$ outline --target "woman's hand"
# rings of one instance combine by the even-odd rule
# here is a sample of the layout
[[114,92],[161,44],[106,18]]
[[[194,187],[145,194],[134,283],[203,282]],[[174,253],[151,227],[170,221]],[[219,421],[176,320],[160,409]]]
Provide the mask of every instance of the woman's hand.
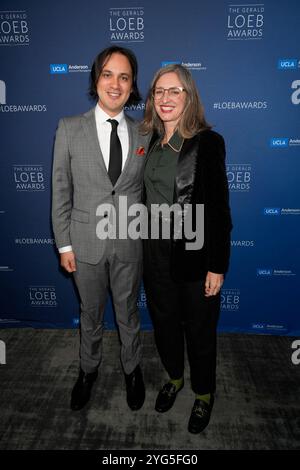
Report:
[[206,297],[211,296],[218,294],[221,288],[224,281],[224,275],[210,272],[208,272],[206,277],[205,284],[205,295]]

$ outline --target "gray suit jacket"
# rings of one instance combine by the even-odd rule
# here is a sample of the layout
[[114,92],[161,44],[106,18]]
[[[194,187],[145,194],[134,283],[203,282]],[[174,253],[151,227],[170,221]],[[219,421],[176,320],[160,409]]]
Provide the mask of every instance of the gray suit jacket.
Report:
[[[140,239],[134,240],[129,239],[101,240],[96,236],[96,225],[102,218],[96,215],[97,207],[101,204],[110,204],[115,207],[117,216],[119,211],[118,206],[119,196],[127,196],[128,207],[132,204],[141,202],[143,172],[148,141],[148,137],[140,135],[137,122],[126,116],[129,135],[129,152],[122,172],[114,187],[113,187],[107,172],[98,140],[95,117],[95,112],[94,108],[84,114],[67,118],[60,120],[56,135],[54,151],[53,176],[52,219],[56,244],[58,248],[68,245],[72,245],[76,258],[80,261],[96,265],[101,259],[108,244],[114,249],[119,259],[125,262],[136,262],[141,259],[142,249]],[[136,152],[142,146],[146,151]]]

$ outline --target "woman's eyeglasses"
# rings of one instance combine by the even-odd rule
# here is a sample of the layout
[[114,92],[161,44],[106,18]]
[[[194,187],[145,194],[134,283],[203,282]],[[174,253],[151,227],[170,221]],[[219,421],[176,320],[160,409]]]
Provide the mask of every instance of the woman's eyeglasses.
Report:
[[167,89],[166,88],[158,87],[159,88],[154,88],[152,92],[152,95],[155,100],[159,100],[163,99],[165,92],[169,92],[168,93],[169,98],[174,99],[176,99],[180,97],[180,95],[186,90],[182,87],[171,87]]

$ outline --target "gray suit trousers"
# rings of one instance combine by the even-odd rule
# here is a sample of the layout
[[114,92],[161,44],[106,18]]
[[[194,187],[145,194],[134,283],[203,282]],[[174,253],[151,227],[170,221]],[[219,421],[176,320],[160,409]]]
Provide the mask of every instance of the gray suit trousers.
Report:
[[99,263],[94,265],[76,260],[77,270],[74,274],[74,279],[79,292],[81,303],[81,320],[80,363],[82,370],[86,373],[91,373],[97,369],[102,359],[103,320],[105,307],[110,291],[121,343],[120,359],[125,373],[130,374],[140,362],[141,354],[141,348],[139,335],[140,323],[137,301],[142,273],[142,262],[125,262],[119,260],[113,248],[113,240],[107,240],[105,252]]

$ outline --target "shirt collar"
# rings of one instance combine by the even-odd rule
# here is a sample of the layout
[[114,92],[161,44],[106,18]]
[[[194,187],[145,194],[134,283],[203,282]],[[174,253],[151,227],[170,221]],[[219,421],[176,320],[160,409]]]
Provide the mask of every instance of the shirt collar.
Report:
[[125,121],[125,115],[123,110],[118,114],[112,118],[111,116],[110,116],[97,104],[95,108],[95,117],[97,122],[102,124],[106,122],[109,119],[113,119],[118,121],[120,123],[118,124],[123,124]]
[[176,152],[180,152],[183,144],[184,139],[183,138],[178,132],[179,131],[175,131],[175,132],[170,139],[167,144],[170,148]]
[[[178,133],[177,129],[169,140],[168,143],[163,145],[164,147],[169,146],[173,151],[177,152],[177,153],[181,151],[184,140],[184,138]],[[157,142],[155,143],[153,148],[159,146],[157,145],[161,145],[162,147],[161,141],[162,143],[162,138],[163,137],[159,138]]]

